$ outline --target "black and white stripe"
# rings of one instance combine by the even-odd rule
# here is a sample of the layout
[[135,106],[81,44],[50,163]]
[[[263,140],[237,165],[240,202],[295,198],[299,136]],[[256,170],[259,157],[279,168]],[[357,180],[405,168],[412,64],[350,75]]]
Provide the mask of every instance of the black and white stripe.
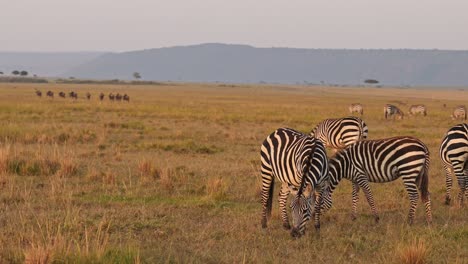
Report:
[[402,111],[397,107],[393,105],[389,104],[386,104],[384,107],[384,115],[385,119],[391,118],[398,119],[403,119],[404,115]]
[[451,198],[452,174],[456,176],[460,190],[458,197],[459,203],[462,204],[464,195],[468,198],[468,170],[467,166],[468,150],[468,124],[459,124],[449,129],[442,141],[439,152],[446,174],[446,204],[450,204]]
[[428,187],[429,152],[427,147],[418,139],[411,137],[394,137],[380,140],[367,140],[358,142],[350,146],[343,151],[339,153],[329,161],[329,168],[330,190],[324,198],[324,206],[326,210],[331,204],[331,194],[343,177],[351,181],[353,186],[352,199],[353,204],[352,211],[353,220],[356,218],[356,211],[359,189],[362,188],[373,213],[377,222],[379,218],[374,202],[369,182],[382,183],[389,182],[401,178],[409,195],[410,203],[410,208],[407,222],[412,223],[413,221],[418,199],[418,188],[421,195],[422,200],[425,204],[428,224],[432,221],[431,202]]
[[451,116],[453,120],[459,119],[463,120],[467,120],[467,111],[465,106],[464,105],[460,105],[455,107]]
[[427,109],[425,105],[411,105],[408,112],[410,115],[414,115],[421,114],[425,116],[427,115]]
[[281,189],[279,195],[279,204],[284,227],[290,229],[286,208],[286,204],[289,193],[292,192],[294,196],[291,202],[292,211],[293,227],[290,235],[299,236],[304,233],[306,223],[310,218],[312,214],[311,204],[313,195],[315,198],[315,204],[314,208],[316,229],[320,229],[320,211],[322,200],[322,192],[326,189],[326,184],[328,184],[328,161],[325,149],[322,143],[313,137],[288,128],[279,128],[265,139],[261,147],[262,204],[263,208],[262,219],[262,226],[264,229],[267,225],[267,217],[271,216],[274,182],[275,178],[281,182]]
[[352,144],[360,140],[367,138],[368,134],[368,127],[363,120],[357,117],[345,117],[347,118],[331,119],[327,119],[321,122],[311,131],[311,135],[320,140],[325,146],[338,150],[343,149]]
[[350,104],[349,108],[347,109],[349,109],[349,113],[352,115],[353,113],[357,113],[361,115],[362,117],[363,113],[364,115],[363,108],[362,104],[358,103],[352,103],[354,104]]

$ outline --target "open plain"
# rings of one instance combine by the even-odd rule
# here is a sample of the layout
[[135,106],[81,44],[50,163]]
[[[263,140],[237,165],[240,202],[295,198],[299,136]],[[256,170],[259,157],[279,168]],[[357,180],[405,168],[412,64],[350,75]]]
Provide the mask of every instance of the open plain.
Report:
[[[433,89],[354,87],[242,85],[208,84],[115,85],[36,84],[0,84],[0,263],[271,263],[418,263],[468,263],[468,206],[445,205],[445,175],[437,153],[445,131],[462,121],[452,121],[450,116],[453,106],[468,103],[468,91],[461,89]],[[322,119],[348,116],[348,104],[358,102],[364,105],[363,119],[369,127],[369,138],[374,139],[402,135],[414,136],[426,143],[431,153],[429,189],[432,197],[433,225],[426,225],[423,205],[419,203],[414,225],[409,226],[406,222],[409,201],[401,180],[385,184],[370,184],[382,219],[376,225],[362,191],[360,197],[357,220],[351,221],[351,184],[346,180],[342,181],[333,195],[334,207],[323,215],[320,234],[316,233],[311,222],[303,238],[294,239],[282,228],[277,202],[278,187],[275,191],[272,217],[266,230],[261,228],[260,181],[260,146],[265,137],[277,128],[286,126],[308,133]],[[383,106],[387,103],[395,104],[405,112],[404,120],[383,120]],[[110,102],[107,97],[101,102],[97,97],[101,93],[128,93],[131,102]],[[426,104],[428,116],[409,117],[407,111],[411,104]],[[78,100],[57,97],[58,92],[63,91],[67,94],[73,90],[79,94]],[[55,99],[46,98],[46,90],[55,91]],[[454,181],[453,198],[458,194],[458,186]],[[34,89],[42,90],[42,98],[35,95]],[[84,99],[86,91],[92,94],[91,100]]]

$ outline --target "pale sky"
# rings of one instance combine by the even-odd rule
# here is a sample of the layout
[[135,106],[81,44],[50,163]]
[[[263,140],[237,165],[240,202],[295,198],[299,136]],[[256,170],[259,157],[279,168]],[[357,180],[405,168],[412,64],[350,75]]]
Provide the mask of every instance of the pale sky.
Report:
[[287,0],[85,0],[0,0],[0,51],[124,51],[204,43],[210,42],[238,44],[246,44],[258,47],[340,48],[358,49],[363,48],[378,48],[447,49],[468,50],[468,0]]

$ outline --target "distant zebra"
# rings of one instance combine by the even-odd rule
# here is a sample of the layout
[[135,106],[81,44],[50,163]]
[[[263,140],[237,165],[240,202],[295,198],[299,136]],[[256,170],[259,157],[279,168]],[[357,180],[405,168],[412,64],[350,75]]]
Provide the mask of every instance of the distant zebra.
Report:
[[91,98],[91,95],[88,91],[86,94],[87,101],[88,100],[92,99]]
[[358,103],[354,104],[350,104],[349,108],[347,109],[349,109],[349,113],[352,115],[353,113],[357,113],[361,115],[362,117],[363,113],[363,108],[362,104]]
[[35,93],[38,97],[42,97],[42,92],[41,91],[36,89],[35,92]]
[[111,101],[114,101],[115,97],[116,96],[112,93],[111,92],[108,96]]
[[398,119],[403,119],[404,115],[402,111],[397,107],[393,105],[390,104],[386,104],[384,107],[384,115],[385,119],[387,119],[391,117]]
[[49,90],[48,92],[47,90],[46,96],[49,97],[54,98],[54,93],[53,92]]
[[358,142],[350,146],[329,160],[329,170],[330,190],[324,198],[323,204],[326,210],[332,204],[331,195],[343,177],[351,181],[353,186],[352,199],[352,214],[353,220],[356,219],[357,206],[359,189],[362,188],[373,213],[376,222],[380,221],[375,205],[369,182],[382,183],[393,181],[398,178],[402,178],[410,200],[410,208],[408,216],[408,222],[412,225],[417,204],[418,196],[418,188],[421,195],[422,200],[425,204],[426,214],[428,223],[432,222],[431,202],[428,187],[429,149],[419,140],[412,137],[395,137],[379,140],[367,140]]
[[453,120],[459,119],[466,120],[467,120],[467,114],[466,107],[464,105],[460,105],[456,107],[455,107],[451,116]]
[[126,94],[123,95],[123,100],[129,102],[130,101],[130,97]]
[[275,178],[279,180],[282,184],[279,195],[279,204],[283,225],[287,229],[291,228],[287,215],[286,204],[289,192],[293,192],[294,196],[291,202],[293,226],[291,236],[298,237],[304,234],[306,222],[310,219],[312,212],[311,205],[313,196],[315,199],[314,211],[315,227],[318,231],[320,227],[320,209],[322,206],[322,195],[325,190],[328,183],[328,162],[324,146],[319,140],[289,128],[279,128],[265,139],[261,147],[261,166],[262,186],[261,197],[263,210],[261,223],[263,228],[267,228],[267,220],[271,215],[274,184]]
[[122,94],[121,96],[118,92],[115,97],[115,98],[117,101],[121,101],[122,99]]
[[466,196],[468,200],[468,170],[467,166],[468,150],[468,124],[459,124],[449,129],[442,141],[439,152],[446,174],[446,196],[445,203],[450,204],[451,199],[452,177],[453,173],[456,177],[460,190],[458,197],[460,205],[463,203],[463,197]]
[[102,92],[101,92],[99,96],[100,101],[103,101],[105,96]]
[[408,112],[409,115],[414,115],[421,114],[425,116],[427,115],[427,110],[425,105],[411,105]]
[[348,146],[354,143],[359,140],[366,139],[368,135],[368,127],[363,120],[357,117],[345,117],[347,118],[331,119],[327,119],[321,122],[311,131],[310,135],[315,137],[318,139],[327,147],[333,148],[335,152]]
[[59,92],[58,96],[59,94],[59,97],[65,98],[66,96],[65,92]]

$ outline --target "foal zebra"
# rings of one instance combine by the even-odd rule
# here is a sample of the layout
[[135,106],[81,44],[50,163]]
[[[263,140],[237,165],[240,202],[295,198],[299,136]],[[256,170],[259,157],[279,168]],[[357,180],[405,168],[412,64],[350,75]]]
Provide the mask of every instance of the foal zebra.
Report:
[[467,111],[465,106],[464,105],[460,105],[456,107],[455,107],[451,116],[453,120],[459,119],[466,120],[467,120]]
[[393,181],[401,177],[409,196],[410,202],[410,207],[408,217],[408,222],[412,224],[417,204],[418,196],[417,188],[421,194],[422,201],[425,203],[426,214],[428,223],[432,222],[431,203],[428,187],[429,152],[427,147],[418,139],[411,137],[394,137],[380,140],[367,140],[358,142],[350,146],[343,151],[339,153],[329,161],[329,170],[330,190],[323,199],[324,208],[327,209],[331,206],[332,200],[331,195],[334,190],[343,177],[351,181],[353,186],[352,197],[352,214],[353,220],[356,219],[356,215],[359,189],[362,188],[373,213],[376,223],[380,220],[375,205],[369,182],[381,183]]
[[367,138],[368,134],[368,127],[363,120],[357,117],[345,117],[347,118],[331,119],[327,119],[321,122],[312,130],[310,134],[321,141],[325,146],[332,148],[336,151],[345,148],[350,145],[360,140]]
[[262,183],[261,198],[263,210],[261,223],[263,228],[267,228],[267,220],[271,215],[274,183],[275,177],[282,183],[279,195],[279,204],[283,225],[287,229],[291,228],[288,218],[286,207],[287,198],[290,191],[294,196],[291,202],[293,226],[291,233],[292,237],[298,237],[304,234],[306,222],[310,219],[312,212],[311,205],[313,196],[315,199],[314,209],[315,219],[315,227],[318,231],[320,227],[320,209],[322,206],[322,194],[328,183],[328,161],[325,149],[323,145],[319,140],[289,128],[279,128],[265,139],[261,147],[261,169]]
[[357,113],[361,115],[362,117],[363,113],[363,108],[362,104],[358,103],[354,103],[356,104],[350,104],[349,108],[347,109],[349,109],[349,113],[352,115],[353,113]]
[[408,112],[411,115],[421,114],[425,116],[427,115],[427,110],[425,105],[411,105]]
[[446,174],[446,196],[445,203],[450,204],[451,199],[452,177],[453,173],[456,177],[460,188],[458,198],[460,205],[463,203],[463,197],[466,196],[468,200],[468,170],[467,166],[468,150],[468,124],[459,124],[449,129],[442,141],[439,152]]
[[399,119],[403,119],[404,115],[402,111],[397,107],[393,105],[389,104],[386,104],[384,107],[384,115],[385,119],[387,119],[391,117]]

